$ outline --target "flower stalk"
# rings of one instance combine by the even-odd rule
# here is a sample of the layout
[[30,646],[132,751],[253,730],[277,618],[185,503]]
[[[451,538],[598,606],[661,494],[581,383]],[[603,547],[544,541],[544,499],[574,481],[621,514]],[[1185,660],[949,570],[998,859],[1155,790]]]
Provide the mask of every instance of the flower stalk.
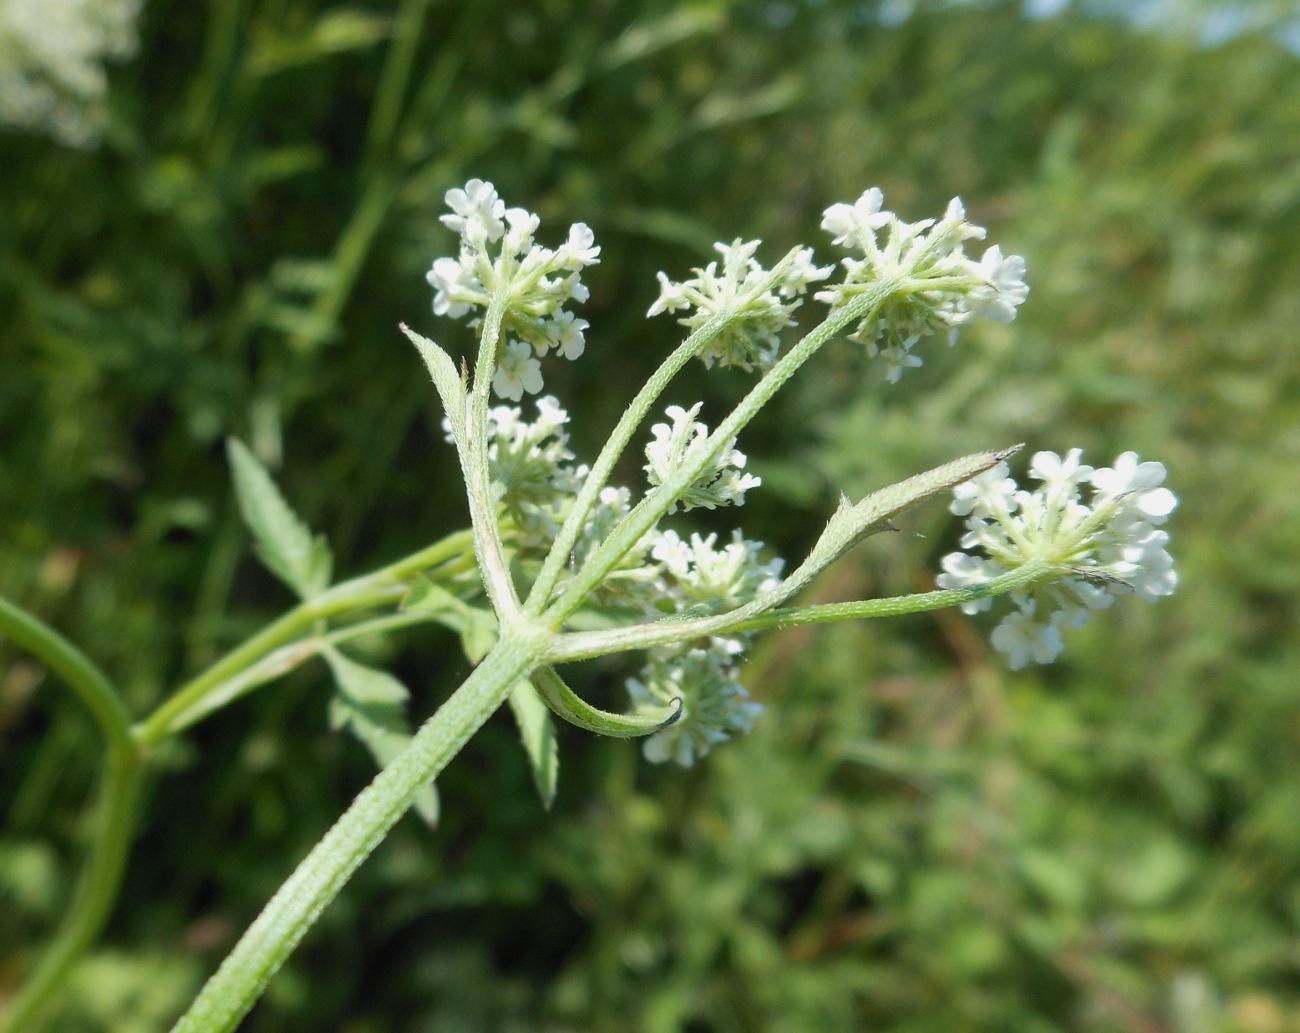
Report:
[[[250,451],[233,441],[230,450],[240,506],[268,568],[301,597],[296,606],[186,684],[135,726],[106,678],[58,635],[0,599],[0,627],[65,677],[99,721],[108,744],[101,831],[71,920],[19,1004],[28,1011],[48,995],[103,923],[121,876],[143,760],[158,743],[319,654],[338,683],[330,720],[355,730],[382,769],[279,889],[174,1028],[181,1033],[233,1031],[326,906],[407,809],[436,811],[431,783],[490,715],[509,699],[545,803],[553,796],[557,766],[550,714],[598,734],[641,738],[647,759],[690,765],[754,724],[762,710],[743,685],[740,657],[758,631],[801,624],[919,613],[953,605],[974,613],[1004,595],[1014,608],[991,635],[1013,669],[1056,658],[1061,633],[1126,593],[1155,601],[1177,584],[1161,525],[1176,506],[1162,466],[1124,452],[1110,469],[1081,465],[1078,452],[1035,454],[1029,472],[1043,484],[1035,493],[1017,489],[1006,463],[1022,446],[972,453],[839,506],[809,553],[791,572],[759,542],[663,526],[679,512],[741,505],[760,484],[737,445],[746,427],[808,360],[845,333],[882,366],[888,383],[919,364],[918,343],[981,319],[1008,323],[1027,296],[1023,259],[992,245],[976,260],[963,249],[985,235],[955,198],[940,219],[908,223],[884,208],[880,190],[826,209],[822,225],[849,254],[836,265],[814,265],[812,248],[795,247],[769,271],[757,262],[758,240],[715,245],[720,257],[679,283],[660,273],[660,296],[648,314],[673,313],[689,333],[635,395],[591,467],[578,464],[568,445],[568,414],[552,396],[539,396],[532,421],[512,403],[541,392],[550,354],[574,361],[585,352],[587,324],[567,307],[588,297],[581,273],[600,260],[593,233],[579,222],[554,250],[537,243],[538,216],[504,204],[490,183],[475,180],[447,192],[444,222],[460,238],[457,256],[435,259],[428,274],[435,315],[470,318],[479,335],[472,376],[436,343],[402,326],[430,372],[465,482],[471,526],[376,572],[330,586],[330,549],[300,522]],[[828,567],[915,504],[952,491],[951,511],[967,520],[961,551],[945,558],[937,590],[894,598],[800,607],[796,598]],[[405,686],[345,652],[351,640],[433,620],[457,631],[475,669],[413,735],[404,733]],[[694,358],[754,373],[756,382],[711,431],[700,404],[669,407],[644,444],[646,489],[610,484],[612,473],[674,377]],[[630,711],[621,715],[592,707],[571,688],[556,666],[629,651],[644,655],[643,667],[626,681]],[[813,287],[826,317],[783,352],[784,339]]]

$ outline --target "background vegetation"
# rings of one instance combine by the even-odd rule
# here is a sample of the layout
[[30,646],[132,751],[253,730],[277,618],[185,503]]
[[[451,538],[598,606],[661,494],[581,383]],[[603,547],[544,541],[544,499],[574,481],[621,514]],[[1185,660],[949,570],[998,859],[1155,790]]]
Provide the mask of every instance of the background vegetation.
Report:
[[[1171,601],[1117,607],[1071,638],[1061,664],[1010,675],[987,647],[985,628],[958,615],[769,636],[754,655],[746,681],[768,710],[755,733],[689,771],[647,767],[633,746],[563,730],[560,800],[543,814],[508,717],[492,721],[443,778],[440,828],[405,820],[325,917],[246,1024],[248,1031],[908,1031],[1282,1033],[1300,1030],[1300,486],[1300,69],[1275,29],[1290,5],[1166,3],[1142,25],[1082,2],[1034,19],[1015,3],[437,2],[332,6],[310,0],[148,1],[139,57],[113,72],[110,129],[101,149],[83,152],[12,132],[0,138],[0,589],[73,637],[120,681],[137,713],[290,602],[252,557],[233,502],[220,442],[231,432],[252,442],[308,522],[329,534],[341,574],[361,573],[463,524],[464,506],[433,393],[398,321],[459,348],[458,330],[432,320],[423,272],[453,241],[437,220],[445,188],[480,175],[552,227],[587,220],[605,251],[591,276],[589,354],[546,375],[575,418],[576,449],[591,456],[632,386],[673,343],[671,322],[644,323],[659,268],[681,274],[718,239],[763,236],[770,257],[817,234],[820,209],[878,183],[905,218],[932,215],[959,193],[999,243],[1028,257],[1033,293],[1016,324],[925,350],[926,365],[891,390],[851,346],[828,350],[745,439],[765,486],[741,512],[746,532],[797,558],[835,502],[967,450],[1020,440],[1058,451],[1080,444],[1099,462],[1128,447],[1165,462],[1183,503],[1170,525],[1183,585]],[[48,1028],[141,1033],[166,1028],[288,871],[374,771],[362,746],[327,730],[328,675],[315,666],[217,713],[160,757],[121,904]],[[40,668],[0,642],[0,1001],[17,986],[68,900],[101,749],[87,717]],[[887,540],[873,540],[814,590],[824,600],[924,588],[956,531],[937,504]],[[452,638],[424,632],[386,645],[424,717],[468,670]],[[717,374],[680,388],[716,411],[744,382]],[[590,691],[617,700],[623,669],[591,670]],[[1234,11],[1257,19],[1249,33],[1212,32]]]

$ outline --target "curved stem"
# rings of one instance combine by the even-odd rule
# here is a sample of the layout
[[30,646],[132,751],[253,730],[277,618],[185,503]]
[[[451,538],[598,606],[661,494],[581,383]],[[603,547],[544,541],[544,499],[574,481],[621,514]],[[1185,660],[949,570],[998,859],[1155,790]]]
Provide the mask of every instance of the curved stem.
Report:
[[57,934],[0,1023],[2,1033],[19,1030],[47,1003],[73,964],[99,935],[116,901],[132,836],[141,775],[140,754],[131,736],[129,715],[110,680],[82,651],[41,621],[0,596],[0,630],[43,662],[50,670],[61,676],[87,706],[106,737],[105,769],[92,845],[78,882],[76,893]]
[[396,756],[360,794],[272,898],[173,1029],[173,1033],[225,1033],[234,1029],[262,993],[265,985],[355,871],[407,809],[418,790],[432,780],[506,698],[515,681],[528,675],[545,654],[551,633],[535,631],[531,634],[507,634],[436,713],[421,727],[408,747]]
[[38,618],[0,596],[0,634],[5,634],[61,677],[82,701],[100,726],[110,748],[127,752],[134,751],[130,716],[115,687],[103,672],[80,649]]

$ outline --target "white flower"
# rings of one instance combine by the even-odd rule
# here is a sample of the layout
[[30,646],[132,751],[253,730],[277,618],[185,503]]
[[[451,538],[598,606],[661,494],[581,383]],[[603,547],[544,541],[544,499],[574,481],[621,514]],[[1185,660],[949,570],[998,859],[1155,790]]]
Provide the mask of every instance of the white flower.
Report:
[[873,187],[866,190],[853,205],[838,203],[824,210],[821,228],[835,235],[833,243],[869,251],[874,250],[877,230],[887,225],[893,217],[892,212],[882,211],[883,193],[879,188]]
[[949,507],[955,515],[965,516],[973,513],[980,517],[990,517],[1000,513],[1007,513],[1015,508],[1016,483],[1008,474],[1008,468],[1006,462],[1000,462],[971,480],[957,486],[953,490],[954,498]]
[[433,310],[435,314],[459,318],[470,311],[473,299],[483,298],[482,287],[471,270],[467,270],[459,261],[449,258],[438,258],[425,277],[435,291]]
[[511,208],[505,211],[505,218],[508,229],[503,240],[502,249],[504,253],[517,256],[524,255],[534,247],[534,235],[540,224],[540,217],[522,208]]
[[[1152,526],[1163,522],[1178,503],[1172,492],[1161,486],[1166,473],[1162,463],[1140,463],[1133,452],[1122,453],[1112,468],[1095,469],[1080,462],[1081,450],[1073,449],[1064,457],[1041,451],[1032,460],[1030,473],[1043,483],[1034,493],[1015,488],[1002,463],[955,490],[951,511],[968,517],[961,547],[983,551],[987,558],[956,552],[943,558],[939,586],[956,590],[982,583],[1034,561],[1046,564],[1045,579],[1010,595],[1017,609],[1005,617],[992,636],[993,646],[1009,655],[1013,669],[1030,661],[1049,662],[1061,651],[1060,628],[1083,626],[1092,611],[1110,606],[1118,595],[1135,594],[1151,602],[1174,592],[1178,579],[1167,549],[1168,535]],[[987,596],[962,604],[967,613],[989,607]],[[1080,485],[1091,483],[1093,490],[1090,504],[1080,499]]]
[[547,333],[551,345],[561,357],[571,360],[579,358],[585,349],[585,331],[589,326],[588,321],[573,317],[572,313],[560,311],[547,326]]
[[[491,183],[472,178],[464,187],[447,190],[446,202],[453,212],[440,218],[461,236],[458,257],[439,257],[432,264],[426,278],[434,290],[434,314],[458,318],[487,308],[494,298],[507,300],[500,333],[532,348],[540,359],[553,349],[570,361],[584,352],[587,323],[563,309],[569,301],[586,301],[589,292],[581,280],[580,269],[598,262],[599,251],[590,229],[582,223],[572,225],[566,243],[554,252],[535,243],[539,216],[522,208],[507,208]],[[501,396],[517,400],[523,391],[541,390],[540,366],[527,363],[513,347],[505,350],[501,361],[510,367],[494,376],[493,385]]]
[[1017,255],[1003,257],[999,245],[994,245],[986,250],[979,264],[973,270],[984,280],[983,284],[975,287],[967,294],[967,301],[972,315],[1002,323],[1014,321],[1017,307],[1026,300],[1029,290],[1023,279],[1026,269],[1025,260]]
[[468,181],[465,187],[449,189],[445,195],[445,202],[454,214],[441,216],[441,221],[452,230],[479,247],[500,239],[506,229],[502,217],[506,209],[492,184],[476,178]]
[[[945,555],[941,562],[944,572],[935,580],[940,587],[946,589],[958,589],[984,583],[1007,571],[992,560],[962,552],[956,552]],[[989,609],[993,601],[991,595],[967,601],[961,605],[963,612],[971,614]]]
[[745,604],[761,593],[776,588],[783,565],[782,560],[760,561],[762,543],[744,539],[739,531],[734,531],[731,542],[720,549],[715,548],[716,533],[703,537],[693,533],[687,542],[674,531],[668,530],[656,535],[649,556],[662,563],[674,582],[668,594],[677,600],[679,610],[703,604],[711,613],[729,611]]
[[1074,485],[1089,481],[1094,472],[1093,467],[1078,463],[1082,453],[1082,449],[1074,448],[1063,459],[1053,452],[1043,451],[1035,454],[1030,465],[1030,473],[1047,487],[1054,490],[1062,488],[1071,489]]
[[586,224],[579,223],[571,225],[567,242],[556,251],[557,264],[562,268],[576,272],[582,268],[599,262],[600,247],[594,246],[594,234]]
[[724,644],[704,649],[694,649],[682,654],[653,657],[638,679],[628,679],[627,687],[634,709],[659,710],[663,707],[680,704],[679,720],[646,739],[643,748],[644,757],[653,762],[672,760],[686,768],[735,733],[749,731],[763,707],[752,701],[736,676],[733,651]]
[[983,239],[986,234],[985,228],[968,223],[964,206],[959,198],[951,198],[944,215],[931,235],[930,248],[936,258],[945,258],[960,248],[964,241],[971,239]]
[[778,293],[784,298],[793,298],[804,294],[813,283],[827,279],[834,271],[834,266],[818,266],[813,263],[813,248],[803,248],[796,255],[778,287]]
[[[652,487],[658,487],[684,469],[696,465],[708,447],[709,430],[706,425],[694,419],[703,403],[696,403],[689,411],[672,405],[665,411],[671,422],[652,425],[653,440],[644,449],[648,462],[644,468]],[[712,509],[720,505],[743,505],[745,492],[761,484],[761,478],[741,473],[747,462],[746,456],[734,447],[734,438],[718,455],[704,466],[682,492],[669,512],[674,512],[679,504],[684,511],[699,507]]]
[[493,390],[502,397],[515,401],[519,401],[525,391],[531,394],[539,393],[543,385],[539,362],[533,357],[529,345],[516,341],[509,341],[499,362],[492,381]]
[[1094,473],[1092,482],[1101,495],[1114,499],[1127,519],[1141,519],[1156,525],[1162,524],[1177,505],[1177,499],[1168,489],[1160,487],[1166,474],[1164,466],[1157,462],[1139,463],[1136,453],[1130,451],[1120,454],[1113,468],[1101,468]]
[[678,322],[694,332],[721,312],[729,315],[728,321],[699,354],[709,368],[715,361],[724,366],[767,369],[779,352],[781,331],[795,323],[792,317],[809,285],[830,275],[832,267],[819,268],[811,263],[811,248],[798,251],[776,285],[764,286],[770,274],[753,258],[761,241],[735,241],[730,245],[714,244],[723,260],[721,272],[716,261],[694,271],[695,277],[679,283],[670,280],[663,272],[659,272],[660,296],[647,312],[649,316],[686,309],[692,311]]
[[523,420],[520,408],[503,406],[492,408],[488,414],[488,454],[490,474],[500,498],[509,510],[519,531],[530,544],[543,544],[551,540],[558,529],[561,510],[578,488],[578,472],[568,464],[574,457],[568,446],[566,427],[569,417],[553,396],[545,396],[537,400],[537,418],[531,422]]
[[922,365],[911,349],[924,337],[943,333],[953,343],[957,328],[978,317],[1006,323],[1029,292],[1023,280],[1025,265],[1020,256],[1003,257],[999,247],[989,247],[980,263],[974,262],[963,253],[964,242],[985,236],[984,228],[969,223],[960,198],[952,198],[942,219],[907,223],[883,208],[883,195],[872,187],[853,205],[837,204],[825,210],[822,226],[834,235],[834,242],[861,254],[843,258],[844,280],[815,294],[835,312],[884,282],[896,284],[895,291],[862,318],[849,338],[865,344],[869,355],[884,358],[886,379],[896,383],[904,369]]
[[0,128],[27,129],[45,132],[64,145],[89,148],[97,143],[104,128],[107,79],[101,62],[129,57],[137,48],[136,22],[142,0],[0,0]]
[[1045,623],[1035,618],[1032,613],[1018,608],[1006,616],[992,632],[991,641],[995,648],[1007,655],[1008,666],[1014,671],[1024,667],[1032,660],[1040,665],[1054,661],[1064,648],[1059,628],[1052,622]]

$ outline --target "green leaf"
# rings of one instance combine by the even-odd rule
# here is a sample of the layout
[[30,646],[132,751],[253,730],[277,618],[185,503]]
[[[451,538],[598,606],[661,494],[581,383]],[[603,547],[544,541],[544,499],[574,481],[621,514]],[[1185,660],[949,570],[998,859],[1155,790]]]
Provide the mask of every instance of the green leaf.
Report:
[[550,710],[570,723],[589,731],[612,737],[629,738],[652,734],[674,723],[682,714],[682,700],[676,699],[673,706],[663,708],[656,714],[623,715],[600,710],[587,703],[574,693],[552,668],[541,668],[532,675],[532,683]]
[[464,455],[466,420],[466,397],[468,386],[449,355],[435,343],[402,325],[401,330],[416,347],[427,367],[443,405],[459,452]]
[[477,664],[496,643],[498,635],[495,617],[489,612],[468,605],[452,593],[426,577],[419,576],[402,604],[402,610],[426,613],[444,626],[459,633],[465,654],[471,662]]
[[845,497],[805,561],[772,592],[750,605],[753,610],[768,609],[790,598],[812,581],[814,577],[870,535],[892,527],[890,519],[924,499],[952,488],[968,480],[1018,451],[1023,446],[1017,445],[1002,450],[974,453],[906,479],[872,493],[855,505]]
[[241,515],[253,535],[262,563],[301,598],[307,599],[319,594],[329,585],[332,571],[332,557],[323,535],[313,538],[310,531],[299,519],[283,498],[270,475],[247,447],[235,437],[227,439],[227,450]]
[[549,810],[556,795],[558,779],[558,750],[549,709],[527,680],[520,680],[512,687],[509,702],[529,759],[534,781],[545,808]]
[[[338,690],[329,707],[330,727],[337,729],[348,728],[366,747],[379,767],[383,767],[410,744],[412,738],[404,713],[409,691],[400,681],[388,673],[362,664],[346,656],[332,647],[327,646],[321,651],[334,676]],[[437,825],[438,801],[435,787],[432,782],[417,791],[412,806],[430,827]]]
[[391,34],[391,19],[358,8],[339,8],[325,12],[312,24],[288,34],[280,34],[264,30],[254,36],[249,65],[251,72],[258,76],[267,76],[298,67],[318,63],[333,55],[372,47]]
[[369,667],[353,660],[332,647],[327,647],[322,652],[334,675],[341,691],[356,705],[383,708],[403,708],[409,698],[409,691],[400,681],[387,672]]

